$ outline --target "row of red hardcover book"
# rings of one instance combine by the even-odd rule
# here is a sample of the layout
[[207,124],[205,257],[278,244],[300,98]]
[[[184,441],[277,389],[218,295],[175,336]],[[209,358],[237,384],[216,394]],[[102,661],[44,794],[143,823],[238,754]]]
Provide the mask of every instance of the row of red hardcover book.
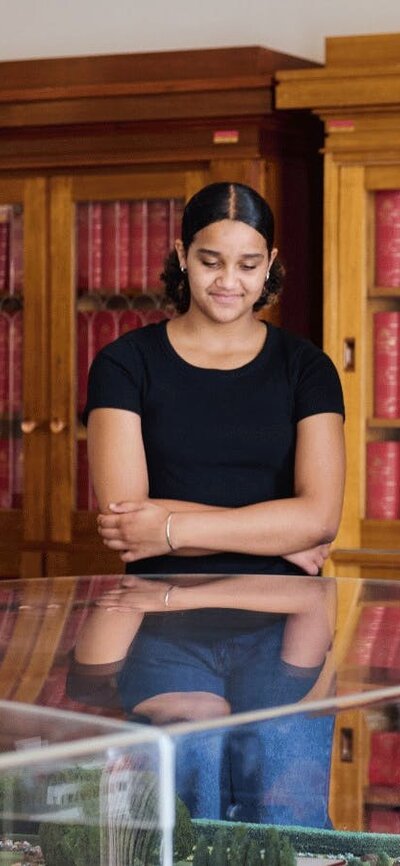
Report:
[[400,682],[400,607],[381,604],[367,604],[362,607],[351,645],[346,657],[345,666],[350,669],[357,669],[373,680],[375,678],[380,682],[385,681]]
[[400,731],[372,731],[370,738],[370,754],[368,772],[368,785],[387,789],[387,793],[390,794],[390,805],[384,805],[385,796],[382,796],[382,805],[367,806],[366,815],[366,829],[371,832],[379,833],[400,834]]
[[77,292],[97,291],[108,293],[143,291],[160,287],[160,275],[164,267],[165,258],[181,234],[181,224],[184,200],[172,198],[128,201],[78,203],[76,220],[77,234]]
[[134,309],[114,310],[109,309],[78,311],[77,318],[77,393],[78,413],[82,412],[86,402],[88,370],[96,354],[106,345],[127,332],[141,327],[148,324],[155,323],[167,318],[167,313],[163,310],[155,308],[139,311]]
[[400,519],[400,440],[386,440],[384,441],[376,441],[367,443],[366,460],[366,517],[370,519],[385,520],[393,520]]
[[383,190],[375,192],[375,282],[377,286],[392,288],[400,288],[400,190]]
[[0,205],[0,293],[4,293],[12,295],[22,293],[23,287],[23,211],[21,207],[17,205]]
[[373,314],[373,360],[374,382],[374,416],[382,418],[400,418],[400,311],[380,311]]

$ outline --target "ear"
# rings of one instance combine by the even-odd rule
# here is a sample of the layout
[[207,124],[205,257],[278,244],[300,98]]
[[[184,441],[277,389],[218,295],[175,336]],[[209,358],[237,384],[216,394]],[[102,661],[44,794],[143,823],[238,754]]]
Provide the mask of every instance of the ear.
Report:
[[186,256],[183,243],[182,240],[178,239],[175,242],[175,248],[179,261],[179,263],[181,267],[186,268]]
[[273,248],[270,255],[268,265],[268,269],[269,271],[278,253],[278,249],[277,248]]

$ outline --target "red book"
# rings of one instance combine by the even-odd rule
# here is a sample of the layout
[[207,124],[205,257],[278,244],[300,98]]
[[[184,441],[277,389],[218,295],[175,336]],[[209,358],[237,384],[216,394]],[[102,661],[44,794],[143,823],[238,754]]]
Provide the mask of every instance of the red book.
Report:
[[375,192],[375,281],[378,286],[395,288],[400,286],[400,190],[384,190]]
[[163,270],[165,259],[169,251],[169,202],[166,200],[150,200],[148,203],[148,256],[147,279],[147,287],[151,290],[156,290],[161,288],[162,284],[160,280],[160,275]]
[[374,413],[376,417],[389,418],[400,418],[400,311],[381,311],[374,314]]
[[2,438],[0,441],[0,509],[8,509],[12,507],[12,440],[9,438]]
[[23,440],[20,438],[13,438],[13,452],[12,456],[13,460],[12,470],[13,474],[12,491],[12,508],[17,509],[22,509],[23,489]]
[[119,336],[119,315],[118,311],[110,310],[100,310],[94,312],[92,316],[93,344],[93,357],[105,346],[114,340]]
[[88,371],[94,356],[93,343],[93,334],[92,325],[93,311],[83,311],[79,310],[77,316],[77,404],[78,414],[82,413],[85,407],[87,398],[87,389]]
[[370,667],[373,647],[380,633],[385,612],[385,605],[370,605],[362,608],[355,632],[346,660],[346,664],[350,666],[365,667]]
[[116,201],[102,204],[102,235],[103,239],[102,256],[102,284],[104,291],[118,294],[121,290],[127,290],[129,282],[129,203]]
[[[396,834],[400,834],[400,811],[396,809],[374,807],[370,807],[367,812],[367,819],[368,831],[374,833]],[[399,807],[400,805],[400,791],[399,793]]]
[[10,318],[7,313],[0,312],[0,416],[8,415],[9,411],[9,342]]
[[135,330],[143,325],[143,320],[141,314],[134,310],[129,309],[124,311],[120,313],[119,318],[119,335],[122,335],[132,330]]
[[85,440],[78,440],[77,447],[77,510],[98,510],[98,505],[89,477],[89,469],[87,451],[87,444]]
[[76,213],[77,243],[77,283],[78,293],[100,291],[102,282],[102,215],[100,202],[88,202],[78,204]]
[[370,664],[372,668],[384,668],[388,670],[395,669],[396,663],[396,657],[398,650],[400,639],[400,607],[386,605],[384,609],[383,617],[378,631],[375,637],[372,648]]
[[5,205],[0,207],[0,293],[4,293],[8,292],[9,286],[9,246],[10,224],[10,210],[9,206]]
[[184,199],[171,199],[170,202],[169,236],[169,247],[170,251],[174,248],[176,239],[181,239],[182,231],[182,219],[184,207]]
[[148,310],[142,312],[143,324],[157,323],[164,320],[168,318],[167,312],[163,309],[156,308]]
[[400,732],[376,731],[371,732],[370,748],[369,781],[370,785],[379,785],[395,787],[400,786]]
[[367,443],[367,455],[366,504],[366,517],[371,519],[394,520],[400,518],[400,441],[379,441]]
[[24,271],[23,238],[23,209],[19,206],[14,206],[12,210],[10,224],[10,259],[9,282],[9,293],[12,295],[20,295],[23,293]]
[[130,226],[129,249],[129,287],[134,290],[145,291],[147,284],[147,252],[148,248],[147,241],[147,201],[141,200],[130,202]]
[[23,399],[22,390],[22,386],[23,338],[23,315],[22,310],[19,310],[10,316],[9,345],[9,409],[11,417],[18,417],[22,416],[22,405]]

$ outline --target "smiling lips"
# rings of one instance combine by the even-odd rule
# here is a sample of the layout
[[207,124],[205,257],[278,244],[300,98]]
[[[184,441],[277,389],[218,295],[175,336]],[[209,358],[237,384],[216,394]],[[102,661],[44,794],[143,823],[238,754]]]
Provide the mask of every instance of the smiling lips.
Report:
[[237,299],[243,297],[243,293],[223,292],[210,292],[210,296],[215,299],[218,303],[227,304],[227,305],[233,302]]

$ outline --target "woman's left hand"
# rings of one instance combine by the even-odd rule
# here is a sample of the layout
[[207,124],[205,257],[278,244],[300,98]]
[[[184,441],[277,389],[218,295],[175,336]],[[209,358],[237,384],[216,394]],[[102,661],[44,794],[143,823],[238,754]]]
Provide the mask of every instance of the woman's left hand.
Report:
[[161,555],[171,552],[166,537],[166,523],[168,516],[167,508],[146,500],[141,502],[124,502],[116,504],[109,504],[109,512],[100,514],[97,519],[98,531],[105,545],[113,550],[120,551],[120,558],[125,562],[130,562],[144,558]]
[[[135,576],[127,576],[122,582],[121,586],[106,593],[96,601],[96,605],[108,610],[124,612],[134,611],[143,613],[160,612],[174,610],[174,594],[172,585],[159,580],[139,578]],[[168,592],[168,604],[165,603]]]

